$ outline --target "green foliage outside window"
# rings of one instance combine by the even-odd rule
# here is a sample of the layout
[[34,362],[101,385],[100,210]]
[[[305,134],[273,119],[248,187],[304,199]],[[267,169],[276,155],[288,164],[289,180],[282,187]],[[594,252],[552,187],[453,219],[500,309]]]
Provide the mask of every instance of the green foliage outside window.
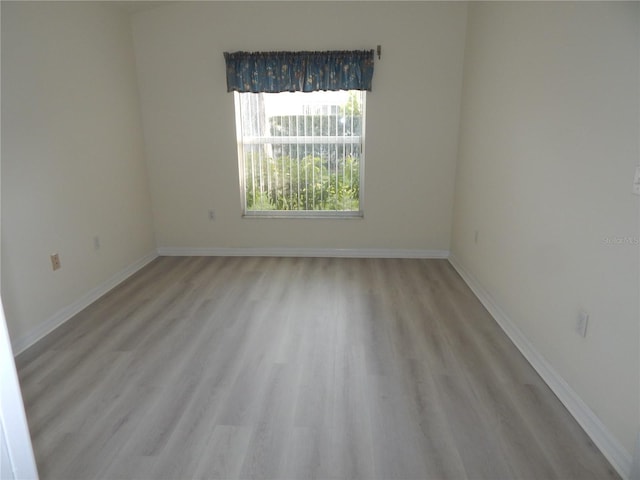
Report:
[[358,158],[348,156],[341,162],[331,162],[318,157],[307,156],[300,159],[292,159],[287,156],[278,159],[270,158],[259,159],[256,154],[248,154],[245,161],[246,175],[246,203],[248,211],[290,210],[347,211],[359,211],[360,169]]

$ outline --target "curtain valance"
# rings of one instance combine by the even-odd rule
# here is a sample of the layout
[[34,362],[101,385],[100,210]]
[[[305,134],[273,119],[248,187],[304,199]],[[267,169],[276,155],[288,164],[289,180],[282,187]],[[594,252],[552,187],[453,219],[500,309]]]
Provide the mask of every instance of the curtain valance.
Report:
[[374,51],[370,50],[364,51],[333,51],[265,52],[224,52],[227,80],[227,91],[250,92],[263,92],[270,93],[299,91],[308,92],[314,91],[361,90],[371,91],[374,62]]

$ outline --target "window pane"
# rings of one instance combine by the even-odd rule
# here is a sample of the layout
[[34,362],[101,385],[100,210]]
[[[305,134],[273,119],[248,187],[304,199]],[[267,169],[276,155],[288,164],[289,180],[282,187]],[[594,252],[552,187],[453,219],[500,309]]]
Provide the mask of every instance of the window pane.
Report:
[[243,177],[243,207],[245,214],[284,212],[322,212],[334,214],[361,213],[361,199],[360,180],[363,167],[363,157],[365,93],[360,91],[342,91],[338,92],[286,93],[236,93],[240,166]]

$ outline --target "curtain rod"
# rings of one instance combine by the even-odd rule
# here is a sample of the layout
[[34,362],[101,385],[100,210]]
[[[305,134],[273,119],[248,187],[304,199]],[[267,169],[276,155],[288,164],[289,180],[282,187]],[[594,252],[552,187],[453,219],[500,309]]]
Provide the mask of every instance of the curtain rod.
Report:
[[[381,45],[377,45],[376,52],[376,53],[378,57],[378,59],[381,59]],[[227,53],[229,52],[225,52],[223,53]]]

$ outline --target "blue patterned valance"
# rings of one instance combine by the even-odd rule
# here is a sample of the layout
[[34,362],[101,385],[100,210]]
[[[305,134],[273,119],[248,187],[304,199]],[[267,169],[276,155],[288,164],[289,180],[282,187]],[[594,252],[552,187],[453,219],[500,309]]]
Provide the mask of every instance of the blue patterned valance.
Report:
[[242,52],[224,53],[226,63],[227,91],[250,92],[265,92],[270,93],[299,91],[308,92],[314,91],[361,90],[371,91],[374,62],[374,50],[367,51],[335,51],[313,52],[309,51],[291,52]]

